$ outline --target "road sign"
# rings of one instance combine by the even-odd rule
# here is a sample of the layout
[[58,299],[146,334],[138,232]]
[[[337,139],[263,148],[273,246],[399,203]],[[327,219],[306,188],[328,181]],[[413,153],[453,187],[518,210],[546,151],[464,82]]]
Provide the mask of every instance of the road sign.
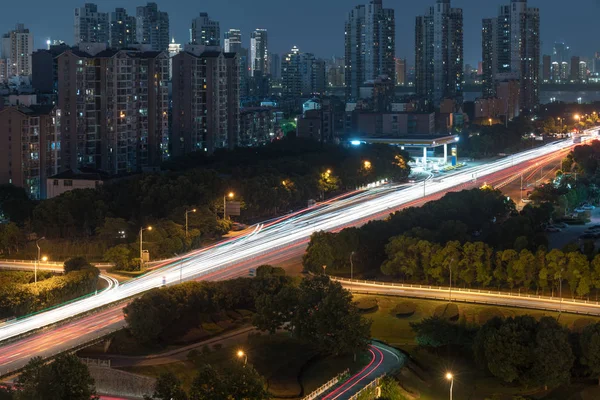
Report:
[[249,276],[251,277],[255,277],[256,275],[256,270],[254,269],[250,269],[249,272]]
[[166,278],[164,275],[162,278],[162,285],[165,286],[166,284]]
[[241,214],[241,202],[237,201],[230,201],[226,203],[226,215],[229,216],[240,216]]

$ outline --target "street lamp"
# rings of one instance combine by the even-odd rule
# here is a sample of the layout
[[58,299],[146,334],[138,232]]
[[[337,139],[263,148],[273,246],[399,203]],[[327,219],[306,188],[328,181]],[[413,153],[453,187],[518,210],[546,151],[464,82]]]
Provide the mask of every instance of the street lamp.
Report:
[[139,233],[140,239],[140,271],[143,270],[143,232],[147,230],[148,231],[152,231],[152,226],[148,226],[147,228],[141,228]]
[[227,202],[227,198],[232,199],[234,198],[235,194],[232,192],[231,192],[225,196],[224,197],[224,217],[222,218],[226,219],[227,217],[226,210]]
[[365,170],[369,171],[370,169],[371,171],[372,165],[370,161],[369,161],[364,161],[364,166]]
[[488,118],[490,119],[488,120],[489,122],[490,127],[492,124],[492,118]]
[[355,254],[355,251],[352,251],[350,256],[351,272],[351,279],[353,279],[353,258]]
[[37,251],[38,249],[37,257],[34,270],[34,284],[37,285],[37,270],[40,259],[40,255],[41,249],[39,245],[39,242],[46,239],[44,236],[36,241]]
[[185,216],[185,225],[186,239],[188,236],[188,217],[189,213],[195,213],[198,211],[195,209],[187,211],[186,209]]
[[242,350],[238,350],[237,355],[237,357],[241,359],[243,358],[244,360],[244,367],[246,366],[248,359],[247,354]]
[[450,400],[452,400],[453,396],[453,388],[454,378],[452,373],[448,372],[446,374],[446,378],[449,382],[450,380]]

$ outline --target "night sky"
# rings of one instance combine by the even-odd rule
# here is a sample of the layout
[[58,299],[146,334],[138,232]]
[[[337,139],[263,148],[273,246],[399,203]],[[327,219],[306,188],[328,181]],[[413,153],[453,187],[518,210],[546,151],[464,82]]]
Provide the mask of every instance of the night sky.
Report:
[[[231,28],[242,29],[244,45],[249,47],[249,33],[256,28],[269,29],[270,51],[283,54],[296,44],[303,52],[311,52],[320,57],[343,56],[343,38],[345,16],[354,5],[365,3],[369,0],[215,0],[209,1],[187,0],[158,0],[159,8],[170,13],[171,33],[179,44],[188,41],[192,17],[203,11],[208,12],[211,18],[219,21],[222,33]],[[600,0],[529,0],[530,6],[541,7],[541,33],[543,44],[543,53],[550,53],[554,41],[563,40],[572,47],[571,54],[589,57],[596,51],[600,51],[598,20]],[[22,0],[2,2],[0,17],[0,32],[4,33],[11,29],[16,22],[22,22],[35,33],[35,48],[44,47],[47,38],[60,39],[72,44],[73,38],[73,8],[83,5],[85,1],[73,0]],[[463,7],[465,20],[465,62],[476,66],[481,57],[481,18],[497,15],[497,6],[509,0],[453,0],[453,7]],[[414,17],[423,13],[428,5],[433,4],[435,0],[384,0],[384,7],[395,7],[397,31],[397,57],[407,57],[411,63],[414,58]],[[146,3],[139,0],[97,0],[100,10],[106,12],[118,7],[125,7],[131,15],[135,15],[135,7]]]

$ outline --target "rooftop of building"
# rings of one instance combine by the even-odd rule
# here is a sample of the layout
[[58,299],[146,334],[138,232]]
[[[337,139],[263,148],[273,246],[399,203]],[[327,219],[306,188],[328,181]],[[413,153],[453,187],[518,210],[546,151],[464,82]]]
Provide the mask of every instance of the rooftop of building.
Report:
[[110,175],[102,171],[84,168],[76,171],[70,170],[65,171],[50,177],[47,179],[65,179],[78,180],[97,181],[101,181],[109,179]]
[[1,110],[0,112],[4,112],[8,110],[15,109],[20,112],[26,115],[35,116],[47,115],[51,114],[55,107],[54,105],[32,105],[28,106],[22,105],[18,105],[16,106],[8,106]]

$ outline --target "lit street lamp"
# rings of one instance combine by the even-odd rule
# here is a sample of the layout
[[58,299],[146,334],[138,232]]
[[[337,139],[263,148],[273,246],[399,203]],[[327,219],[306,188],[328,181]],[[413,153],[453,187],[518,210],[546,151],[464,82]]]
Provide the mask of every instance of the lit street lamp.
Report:
[[185,228],[186,238],[188,238],[188,217],[189,213],[196,213],[196,211],[198,210],[194,209],[189,211],[186,210],[185,215]]
[[[36,241],[37,251],[38,249],[37,257],[34,270],[34,284],[37,285],[37,271],[38,265],[40,261],[40,255],[41,249],[39,245],[39,242],[46,239],[44,236]],[[44,257],[46,260],[43,261],[46,261],[48,257]]]
[[453,396],[453,388],[454,378],[452,373],[448,372],[446,375],[446,378],[449,382],[450,380],[450,400],[452,400]]
[[227,204],[227,198],[232,199],[234,198],[235,194],[232,192],[231,191],[228,195],[224,196],[224,209],[223,218],[226,219],[227,217],[227,212],[226,208]]
[[372,167],[372,165],[370,161],[364,161],[364,169],[368,171],[370,171]]
[[143,270],[143,232],[147,230],[150,231],[152,231],[152,226],[148,226],[147,228],[141,228],[139,233],[140,239],[140,271]]
[[241,359],[243,358],[244,360],[244,367],[246,366],[248,359],[247,354],[242,350],[238,350],[237,355],[237,357]]

